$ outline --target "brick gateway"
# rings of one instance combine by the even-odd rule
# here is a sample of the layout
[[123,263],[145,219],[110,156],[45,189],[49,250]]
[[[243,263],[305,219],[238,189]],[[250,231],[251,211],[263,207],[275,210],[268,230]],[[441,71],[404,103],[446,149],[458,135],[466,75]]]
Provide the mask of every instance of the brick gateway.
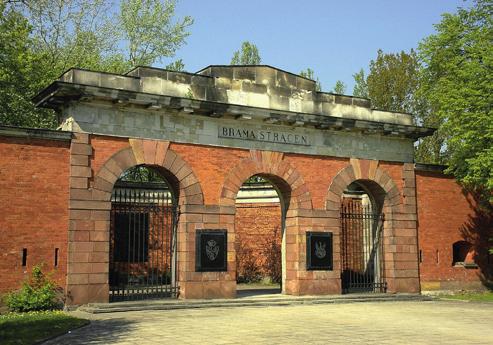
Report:
[[[210,66],[195,74],[140,67],[124,75],[117,75],[72,69],[35,97],[39,106],[57,109],[61,131],[52,131],[4,127],[0,128],[0,195],[2,214],[0,219],[1,291],[16,287],[34,264],[44,262],[67,293],[67,305],[109,301],[114,279],[114,225],[115,195],[123,174],[137,166],[146,166],[159,171],[175,196],[177,209],[168,261],[169,273],[155,275],[176,286],[180,298],[230,298],[236,295],[237,256],[235,242],[242,226],[238,196],[245,182],[253,176],[261,176],[275,188],[281,202],[282,289],[285,294],[339,294],[347,287],[345,278],[349,270],[373,284],[384,284],[386,292],[418,292],[422,289],[445,289],[463,287],[479,287],[491,277],[491,259],[486,250],[486,240],[491,230],[491,218],[479,210],[473,197],[463,192],[453,179],[442,174],[440,167],[413,164],[413,141],[432,133],[432,129],[415,126],[410,115],[374,110],[367,99],[317,92],[313,81],[267,66]],[[206,241],[202,249],[200,233],[208,230],[225,233],[224,269],[197,269],[197,250],[216,249]],[[348,241],[361,244],[350,248],[341,217],[349,205],[363,205],[362,193],[372,204],[370,215],[359,222],[360,233],[373,234]],[[331,264],[311,270],[307,248],[323,249],[319,241],[307,247],[307,239],[330,234],[330,248],[323,246],[331,255]],[[141,242],[140,261],[150,262],[155,244]],[[121,257],[127,260],[126,273],[135,268],[128,251]],[[138,223],[152,223],[145,215]]]

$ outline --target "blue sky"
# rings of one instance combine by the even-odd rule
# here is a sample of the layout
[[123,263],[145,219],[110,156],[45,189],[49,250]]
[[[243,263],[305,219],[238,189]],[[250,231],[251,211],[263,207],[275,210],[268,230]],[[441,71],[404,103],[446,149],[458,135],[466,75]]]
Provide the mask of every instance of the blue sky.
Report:
[[176,14],[181,17],[185,15],[192,16],[195,21],[186,45],[178,51],[176,57],[184,60],[186,71],[195,72],[210,64],[229,64],[234,50],[238,49],[243,41],[247,40],[257,45],[261,54],[262,63],[274,66],[295,73],[308,67],[312,68],[321,81],[323,90],[328,92],[335,84],[336,80],[341,80],[347,85],[346,94],[352,94],[354,84],[352,75],[362,68],[367,69],[370,60],[375,58],[379,48],[386,52],[397,52],[415,48],[422,39],[434,32],[433,24],[439,23],[443,12],[455,12],[458,6],[465,7],[470,3],[459,0],[325,0],[308,0],[302,1],[282,0],[250,0],[246,1],[224,0],[178,0]]

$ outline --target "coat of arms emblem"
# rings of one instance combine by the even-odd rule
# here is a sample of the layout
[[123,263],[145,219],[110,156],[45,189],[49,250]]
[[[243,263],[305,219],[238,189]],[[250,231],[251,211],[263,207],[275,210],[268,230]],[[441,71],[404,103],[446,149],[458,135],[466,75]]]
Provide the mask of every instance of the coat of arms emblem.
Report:
[[208,240],[206,244],[206,254],[209,259],[209,260],[213,261],[217,258],[219,251],[219,247],[216,241],[214,240]]
[[326,244],[322,242],[316,242],[315,245],[315,256],[319,259],[321,259],[325,257],[326,255],[326,248],[325,250]]

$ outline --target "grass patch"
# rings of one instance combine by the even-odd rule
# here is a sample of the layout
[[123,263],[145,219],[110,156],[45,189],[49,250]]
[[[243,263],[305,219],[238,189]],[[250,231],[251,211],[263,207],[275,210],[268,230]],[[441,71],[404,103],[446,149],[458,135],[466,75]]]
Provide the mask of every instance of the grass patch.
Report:
[[493,302],[493,292],[464,292],[466,293],[461,293],[446,295],[441,295],[440,297],[451,299],[470,301],[492,302]]
[[34,344],[46,339],[67,333],[70,330],[88,324],[88,320],[72,317],[61,311],[42,311],[44,312],[11,313],[0,315],[0,334],[1,344],[6,345],[21,345]]

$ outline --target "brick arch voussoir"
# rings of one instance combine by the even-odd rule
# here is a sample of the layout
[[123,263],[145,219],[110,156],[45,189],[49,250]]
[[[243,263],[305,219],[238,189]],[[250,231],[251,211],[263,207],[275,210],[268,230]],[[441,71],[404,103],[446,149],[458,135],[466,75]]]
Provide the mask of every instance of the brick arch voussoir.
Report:
[[148,145],[152,150],[144,150],[145,154],[139,154],[135,155],[135,148],[129,147],[122,149],[109,158],[102,166],[94,177],[93,195],[99,191],[109,194],[106,199],[110,200],[114,184],[120,176],[122,172],[136,165],[144,164],[163,167],[167,170],[177,179],[183,200],[180,200],[180,204],[186,204],[190,202],[192,204],[203,204],[204,200],[202,188],[195,174],[190,166],[177,154],[166,146],[161,149],[159,142],[155,145]]
[[[349,165],[339,171],[332,181],[329,187],[326,198],[326,209],[340,211],[340,202],[344,189],[350,184],[359,179],[355,176],[362,174],[357,174],[352,165]],[[372,181],[376,183],[385,191],[386,195],[385,197],[388,202],[387,206],[393,211],[397,211],[397,208],[400,202],[400,195],[398,187],[388,173],[379,167],[377,167],[374,176],[376,177]]]
[[101,167],[95,175],[93,185],[92,187],[93,199],[96,199],[96,195],[103,193],[107,193],[106,197],[106,201],[110,200],[113,187],[115,183],[124,171],[133,166],[137,165],[137,161],[131,148],[124,148],[112,155]]
[[354,169],[352,165],[349,165],[344,168],[340,170],[332,180],[327,193],[326,198],[326,209],[338,211],[340,210],[341,202],[340,202],[344,189],[351,183],[356,180],[356,175]]
[[257,160],[253,160],[250,158],[245,158],[234,168],[227,174],[223,184],[220,200],[220,205],[228,206],[235,205],[236,196],[245,180],[252,176],[265,174],[275,176],[285,181],[291,188],[291,199],[295,202],[290,204],[292,208],[299,208],[312,209],[312,199],[308,188],[299,172],[287,162],[283,161],[277,162],[273,164],[268,164],[268,162]]
[[388,205],[392,210],[396,211],[400,203],[401,203],[400,192],[398,187],[389,174],[381,168],[377,167],[375,177],[376,175],[375,181],[386,193],[386,198],[388,201]]

